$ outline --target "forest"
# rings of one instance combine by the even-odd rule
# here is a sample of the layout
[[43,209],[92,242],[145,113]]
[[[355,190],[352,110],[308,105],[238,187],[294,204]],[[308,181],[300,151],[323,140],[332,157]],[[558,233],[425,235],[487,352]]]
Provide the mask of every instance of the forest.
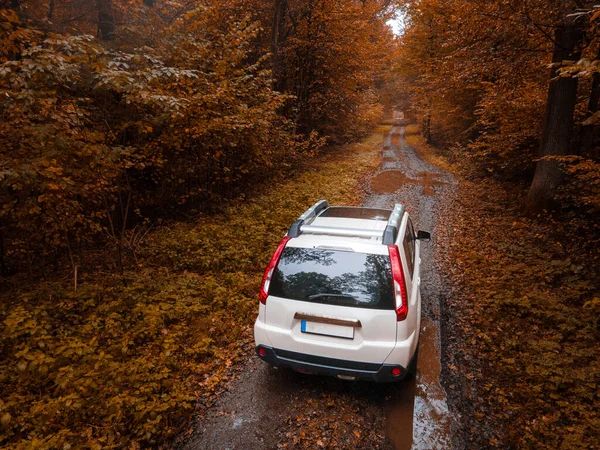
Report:
[[[120,271],[125,232],[148,217],[183,217],[220,208],[223,201],[241,196],[248,187],[264,177],[266,168],[276,171],[307,155],[317,154],[325,141],[343,141],[363,135],[379,120],[380,110],[375,91],[382,82],[393,35],[382,20],[381,3],[357,4],[301,2],[296,6],[281,2],[273,12],[271,2],[155,3],[151,2],[66,2],[13,2],[2,9],[2,142],[3,146],[2,199],[3,272],[14,271],[26,266],[36,273],[41,259],[57,260],[67,252],[73,267],[78,264],[79,248],[96,239],[115,243]],[[270,26],[273,13],[282,16]]]
[[598,163],[597,130],[600,89],[597,30],[600,12],[594,2],[531,0],[521,2],[469,1],[431,1],[408,2],[406,14],[409,19],[397,62],[406,83],[428,142],[436,144],[459,156],[471,159],[476,167],[488,175],[530,184],[524,206],[531,213],[571,207],[581,208],[580,212],[593,214],[598,208]]
[[[600,370],[600,63],[600,4],[582,0],[0,0],[0,411],[0,446],[10,448],[166,448],[186,430],[195,410],[211,403],[229,377],[228,369],[243,357],[257,303],[261,273],[276,242],[302,209],[320,198],[360,205],[361,184],[379,165],[372,133],[382,123],[392,124],[393,111],[403,111],[419,132],[413,140],[436,155],[466,185],[488,193],[490,204],[476,214],[469,200],[460,208],[463,220],[481,226],[488,242],[500,242],[502,232],[488,233],[496,223],[536,233],[535,239],[498,247],[498,261],[490,255],[467,255],[455,265],[467,273],[488,258],[496,314],[538,319],[546,357],[534,368],[519,345],[475,337],[477,356],[489,362],[505,349],[521,372],[531,376],[529,386],[502,378],[508,397],[485,411],[503,427],[514,421],[515,429],[471,448],[543,448],[551,437],[573,435],[553,448],[597,448]],[[534,301],[500,269],[553,291]],[[531,386],[548,393],[539,423],[533,406],[520,407]],[[465,329],[486,328],[475,310],[460,313]],[[457,240],[458,252],[481,244],[463,233]],[[505,254],[537,261],[509,269]],[[461,281],[465,299],[485,285]],[[486,222],[483,218],[495,203],[509,205]],[[549,362],[559,351],[569,354],[568,365]],[[546,245],[559,253],[546,268]],[[571,381],[562,380],[567,367],[577,369]],[[248,241],[238,246],[240,229]],[[483,380],[476,389],[489,395]],[[396,35],[388,22],[401,24]],[[511,294],[501,298],[499,285]],[[563,310],[552,309],[557,298]]]

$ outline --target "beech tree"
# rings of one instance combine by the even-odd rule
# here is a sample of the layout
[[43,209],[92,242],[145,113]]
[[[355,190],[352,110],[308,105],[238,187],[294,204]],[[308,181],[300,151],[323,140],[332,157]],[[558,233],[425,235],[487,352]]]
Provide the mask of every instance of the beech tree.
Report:
[[217,6],[228,14],[241,10],[250,12],[253,18],[261,23],[263,30],[261,38],[262,52],[270,52],[275,89],[290,96],[281,113],[293,122],[296,131],[307,136],[314,132],[338,142],[357,138],[376,123],[381,113],[376,83],[386,77],[384,73],[395,51],[396,43],[390,28],[386,23],[392,12],[388,7],[389,1],[379,0],[357,1],[327,0],[235,0],[221,4],[216,2]]
[[563,156],[571,153],[571,143],[573,119],[577,98],[577,77],[561,77],[559,71],[561,65],[568,61],[575,62],[580,59],[583,36],[583,30],[573,17],[567,16],[562,23],[557,26],[554,35],[554,49],[548,94],[546,118],[542,135],[539,155],[542,159],[537,164],[534,178],[528,194],[526,208],[532,212],[548,209],[562,178],[562,170],[557,160],[543,159],[548,156]]
[[[272,90],[265,59],[247,64],[259,26],[245,19],[214,24],[214,9],[186,10],[182,5],[184,15],[170,25],[152,15],[147,18],[148,24],[160,20],[162,36],[155,38],[154,46],[136,50],[108,48],[88,34],[67,36],[49,31],[42,33],[22,23],[12,10],[0,11],[0,197],[2,205],[0,212],[5,252],[16,257],[10,264],[16,269],[23,255],[32,262],[65,252],[70,255],[84,243],[106,239],[113,244],[120,256],[124,231],[136,221],[173,211],[210,210],[214,202],[238,196],[267,167],[278,166],[285,157],[290,162],[308,146],[290,132],[290,126],[276,116],[285,98]],[[111,36],[113,28],[107,25],[101,36],[103,41]],[[54,14],[69,17],[73,11],[62,9]],[[145,27],[140,27],[140,37],[129,37],[144,42]],[[93,30],[90,22],[82,21],[83,31]],[[118,47],[118,35],[113,36]]]
[[265,171],[288,170],[298,159],[315,155],[326,139],[339,142],[364,135],[378,120],[382,110],[376,90],[396,43],[386,22],[387,14],[384,2],[374,0],[362,2],[299,0],[233,0],[226,2],[143,2],[22,0],[20,4],[0,3],[0,189],[4,266],[12,255],[12,267],[39,259],[67,257],[74,268],[78,249],[103,239],[114,245],[118,267],[123,268],[123,241],[127,228],[150,217],[194,214],[219,208],[223,201],[241,196],[264,176]]

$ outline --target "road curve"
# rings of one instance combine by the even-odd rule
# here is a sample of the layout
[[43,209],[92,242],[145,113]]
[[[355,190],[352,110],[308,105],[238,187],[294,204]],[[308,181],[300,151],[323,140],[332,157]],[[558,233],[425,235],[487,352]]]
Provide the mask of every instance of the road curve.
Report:
[[454,179],[447,173],[425,162],[404,140],[405,128],[396,126],[384,137],[382,166],[373,176],[363,204],[369,207],[392,208],[395,203],[404,203],[417,228],[432,231],[432,243],[422,246],[422,284],[423,312],[418,372],[415,380],[392,384],[378,384],[362,382],[349,382],[326,377],[310,376],[268,366],[253,355],[248,357],[242,374],[196,424],[196,430],[185,446],[188,450],[215,449],[334,448],[395,449],[451,449],[451,419],[446,402],[446,395],[439,382],[440,368],[440,304],[443,288],[435,252],[436,213],[444,200],[445,192],[455,185]]

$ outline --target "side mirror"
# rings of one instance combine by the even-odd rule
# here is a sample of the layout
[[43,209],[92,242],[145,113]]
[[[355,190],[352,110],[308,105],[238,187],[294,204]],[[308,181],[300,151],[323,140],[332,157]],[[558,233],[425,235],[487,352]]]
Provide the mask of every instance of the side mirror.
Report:
[[417,234],[417,240],[426,241],[424,242],[429,242],[431,238],[431,234],[430,233],[425,231],[419,230]]

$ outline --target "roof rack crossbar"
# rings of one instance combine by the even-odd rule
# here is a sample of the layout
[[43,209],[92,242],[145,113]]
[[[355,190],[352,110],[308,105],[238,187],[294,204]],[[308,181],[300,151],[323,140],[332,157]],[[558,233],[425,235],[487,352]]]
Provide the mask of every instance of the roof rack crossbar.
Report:
[[301,233],[318,234],[324,234],[341,236],[364,237],[372,238],[373,237],[377,238],[381,238],[382,234],[380,230],[371,230],[347,228],[335,227],[320,226],[310,225],[302,225],[300,228]]
[[293,238],[297,238],[301,233],[301,228],[305,223],[310,224],[317,216],[321,212],[329,207],[329,204],[327,200],[320,200],[307,210],[293,223],[288,232],[288,236]]

